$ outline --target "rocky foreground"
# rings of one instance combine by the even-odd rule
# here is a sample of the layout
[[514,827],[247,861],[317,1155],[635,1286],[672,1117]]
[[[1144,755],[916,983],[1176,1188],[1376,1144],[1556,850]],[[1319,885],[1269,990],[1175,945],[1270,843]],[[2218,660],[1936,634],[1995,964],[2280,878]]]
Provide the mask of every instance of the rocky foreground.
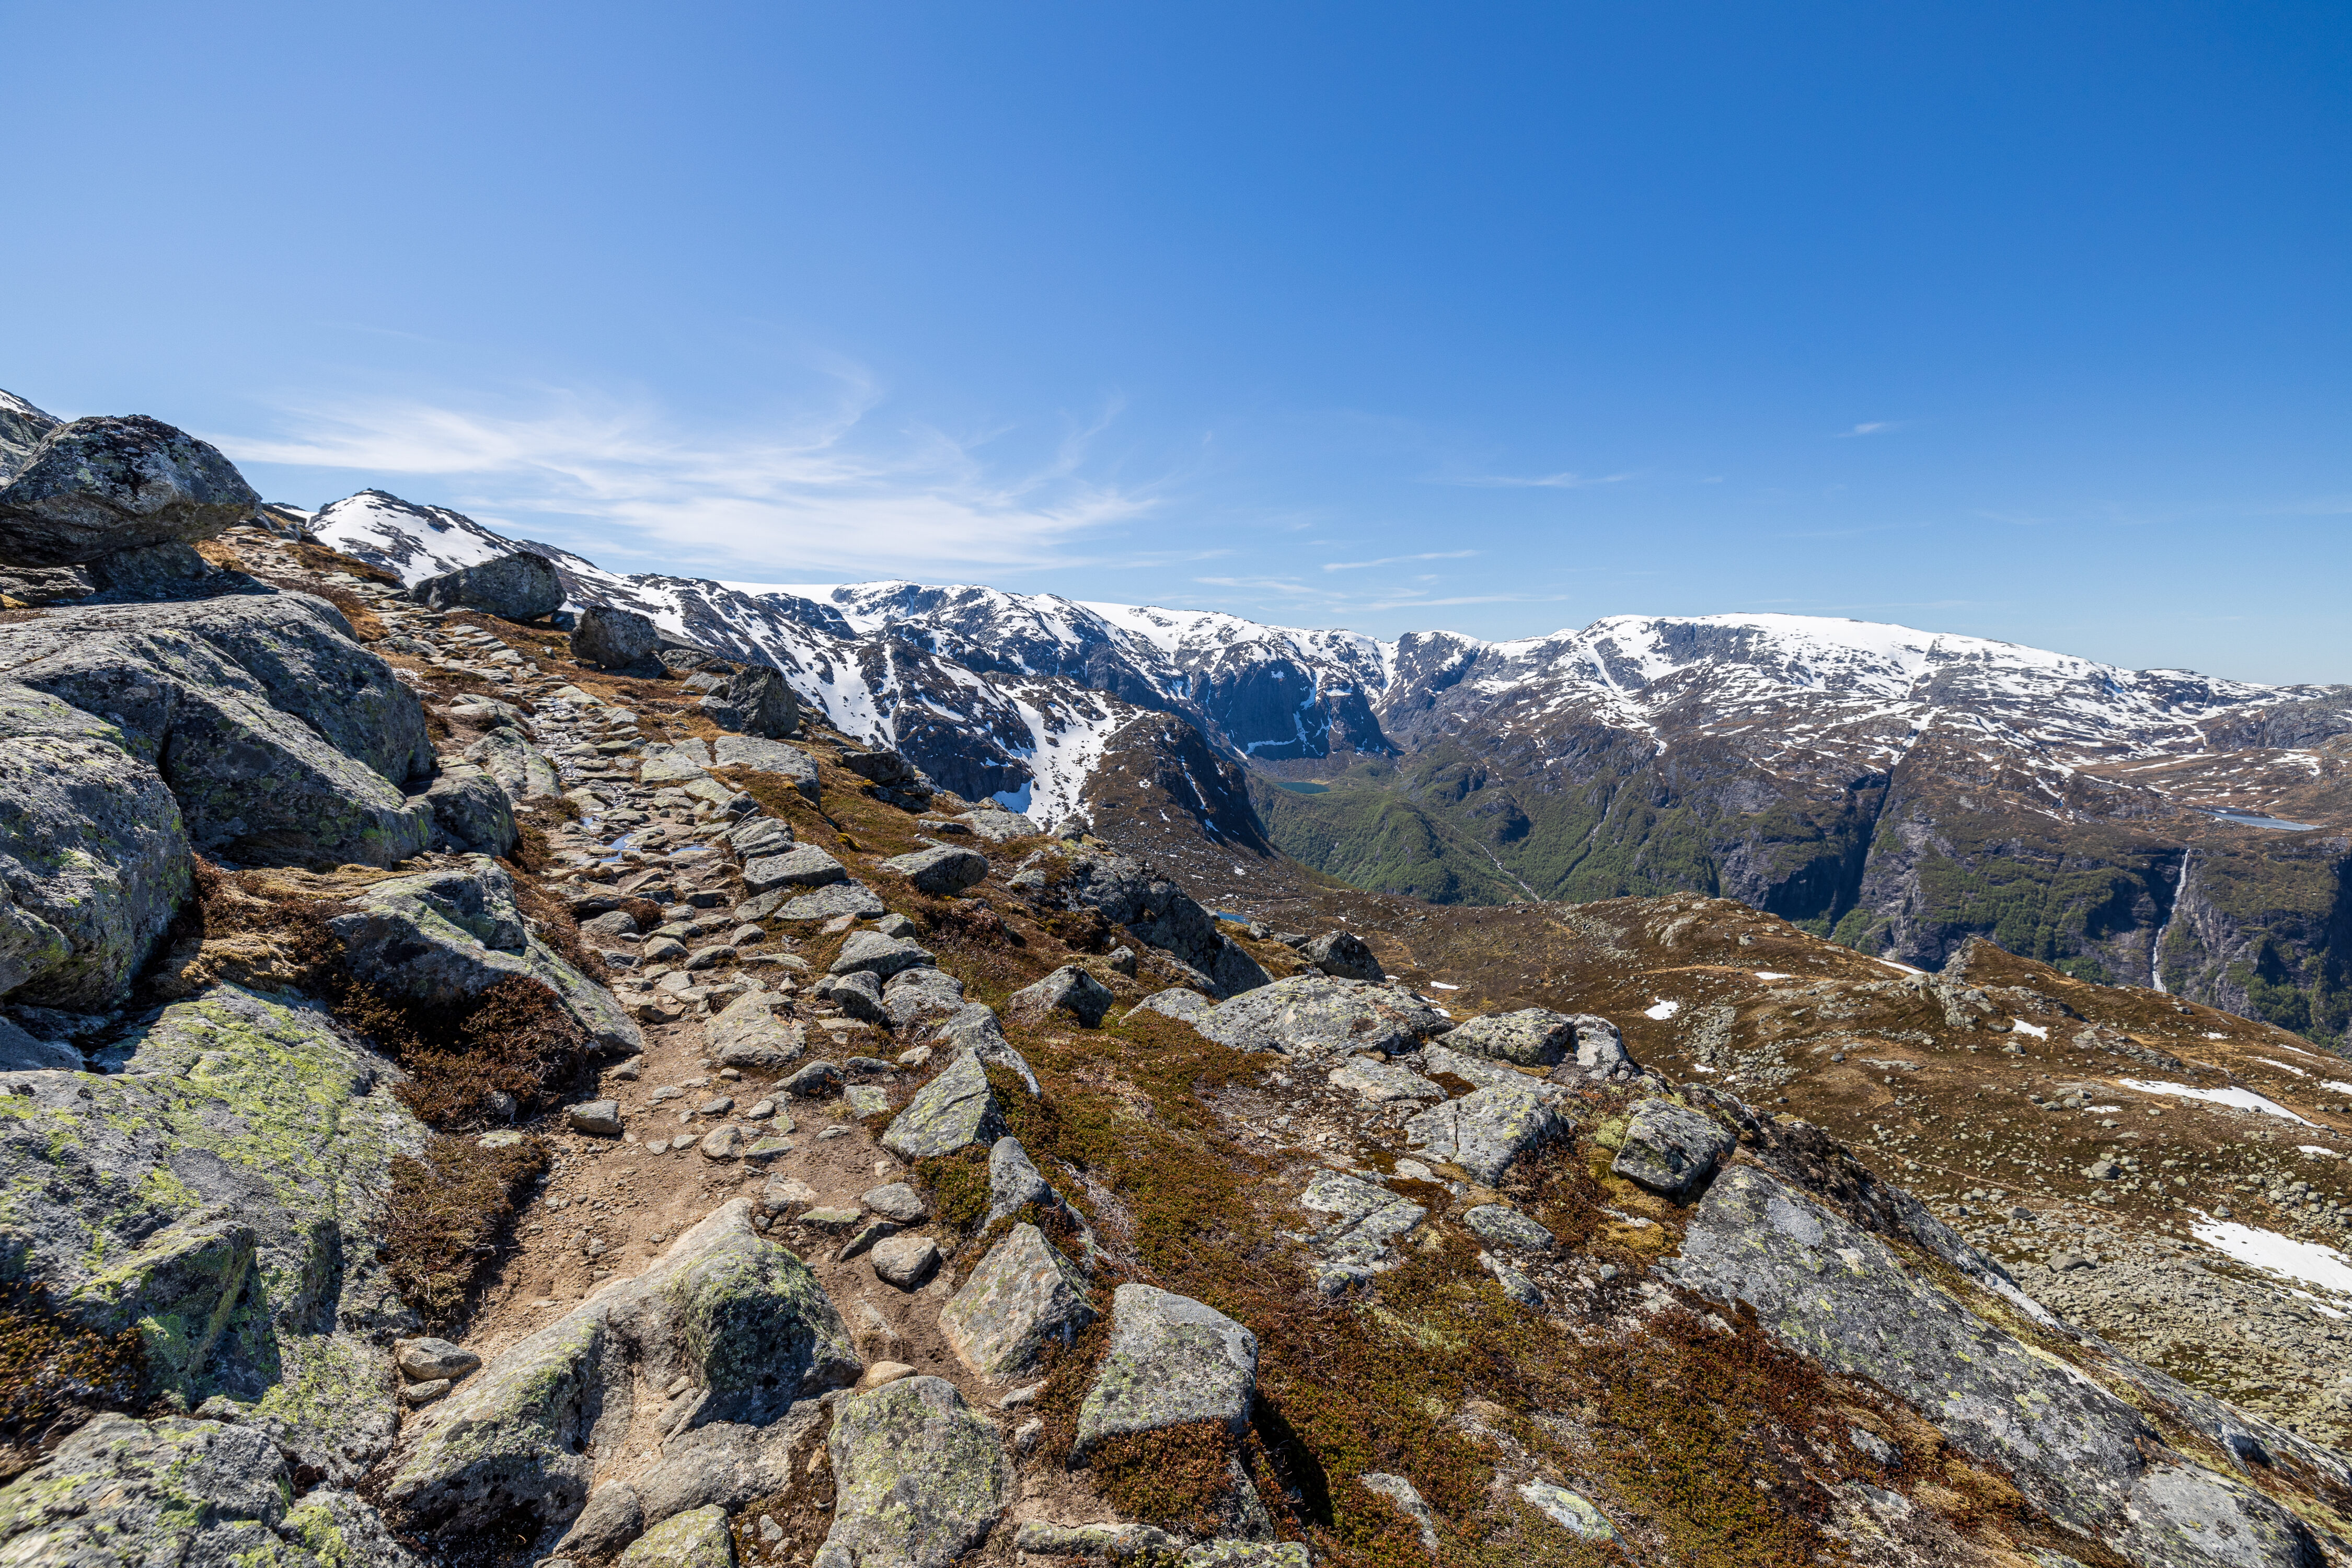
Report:
[[406,588],[273,526],[218,453],[152,422],[1,423],[0,554],[15,607],[0,626],[0,1563],[945,1564],[961,1562],[2300,1564],[2351,1561],[2352,1466],[2332,1449],[2136,1362],[2061,1316],[1899,1185],[1816,1125],[1643,1065],[1643,1023],[1597,981],[1589,1008],[1467,1008],[1389,976],[1376,950],[1339,928],[1292,936],[1222,919],[1118,847],[950,796],[915,766],[806,718],[775,673],[679,646],[617,609],[561,624],[546,573],[504,558]]

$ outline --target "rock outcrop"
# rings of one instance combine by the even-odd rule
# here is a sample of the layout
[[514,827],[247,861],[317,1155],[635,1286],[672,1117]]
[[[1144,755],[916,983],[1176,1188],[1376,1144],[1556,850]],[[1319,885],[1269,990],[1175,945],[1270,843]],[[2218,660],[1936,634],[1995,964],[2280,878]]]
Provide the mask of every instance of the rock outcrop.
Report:
[[[98,561],[113,552],[164,543],[184,544],[215,536],[256,509],[260,500],[217,448],[150,417],[89,417],[48,428],[0,486],[0,564],[50,568]],[[21,409],[14,416],[15,440],[21,440],[31,420]]]
[[552,563],[531,552],[518,551],[425,579],[412,585],[408,594],[416,601],[436,609],[476,609],[510,620],[530,621],[551,614],[564,603],[565,588]]

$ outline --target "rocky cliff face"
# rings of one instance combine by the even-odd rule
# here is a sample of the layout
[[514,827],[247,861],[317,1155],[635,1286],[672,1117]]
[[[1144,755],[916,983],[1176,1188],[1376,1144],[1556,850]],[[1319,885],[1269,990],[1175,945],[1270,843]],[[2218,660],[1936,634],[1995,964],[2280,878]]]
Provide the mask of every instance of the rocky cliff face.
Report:
[[[1257,837],[1238,762],[1184,713],[1091,687],[1034,647],[986,676],[912,634],[871,635],[855,596],[831,604],[852,639],[799,645],[797,732],[751,733],[727,658],[709,647],[620,668],[581,660],[562,627],[472,606],[459,549],[391,569],[241,521],[204,538],[201,564],[0,621],[8,934],[0,1012],[0,1562],[870,1565],[1150,1559],[1192,1564],[1465,1563],[2295,1565],[2352,1561],[2343,1400],[2247,1376],[2234,1311],[2259,1312],[2284,1365],[2324,1356],[2330,1321],[2305,1308],[2348,1211],[2327,1166],[2344,1135],[2280,1032],[1966,945],[1937,976],[1910,975],[1728,900],[1449,909],[1315,882]],[[1324,669],[1315,702],[1252,708],[1283,658],[1194,647],[1233,714],[1324,744],[1374,722]],[[1216,916],[1172,868],[1131,852],[1160,823],[1168,844],[1253,868],[1312,934]],[[1095,833],[1064,833],[948,787],[1012,759],[1062,776]],[[961,764],[920,670],[1019,716]],[[1864,830],[1838,818],[1743,839],[1756,878],[1791,843],[1820,862]],[[1673,765],[1718,804],[1740,798],[1737,751],[1695,752]],[[1517,776],[1457,753],[1424,783],[1469,802]],[[2079,1278],[2095,1268],[2169,1318],[2160,1342]],[[1842,811],[1881,826],[1907,809],[1899,767]],[[828,609],[736,626],[762,653]],[[2289,1154],[2231,1118],[2315,1141]],[[2158,1258],[2200,1247],[2227,1278]],[[1640,765],[1596,724],[1591,754]],[[920,734],[929,762],[870,744]]]

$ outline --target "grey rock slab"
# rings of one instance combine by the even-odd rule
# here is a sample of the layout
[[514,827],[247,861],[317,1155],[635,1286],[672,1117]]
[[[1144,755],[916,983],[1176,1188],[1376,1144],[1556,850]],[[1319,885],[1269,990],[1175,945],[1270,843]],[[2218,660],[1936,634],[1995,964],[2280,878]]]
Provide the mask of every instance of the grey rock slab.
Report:
[[23,1564],[73,1564],[77,1568],[148,1568],[159,1563],[219,1568],[233,1563],[266,1563],[275,1568],[415,1568],[418,1561],[399,1545],[373,1507],[340,1487],[319,1487],[294,1499],[294,1465],[261,1426],[170,1417],[145,1422],[107,1412],[91,1418],[34,1468],[0,1489],[0,1560]]
[[515,728],[503,726],[488,731],[467,748],[463,755],[487,771],[516,803],[558,796],[561,793],[561,781],[553,763]]
[[1085,1277],[1033,1224],[1013,1226],[991,1249],[940,1314],[940,1328],[950,1345],[971,1368],[984,1377],[1000,1380],[1027,1376],[1038,1369],[1046,1346],[1057,1344],[1066,1349],[1079,1331],[1095,1319]]
[[1556,1483],[1537,1479],[1522,1483],[1517,1489],[1520,1497],[1570,1533],[1585,1542],[1602,1542],[1619,1539],[1619,1531],[1588,1499]]
[[840,975],[828,975],[820,979],[810,990],[811,1000],[830,1003],[840,1007],[845,1016],[888,1026],[891,1016],[884,1005],[882,983],[873,973],[862,970]]
[[509,620],[529,621],[550,614],[562,606],[567,591],[552,562],[527,551],[518,551],[418,581],[404,591],[407,597],[436,609],[475,608]]
[[935,955],[917,944],[872,931],[859,931],[850,934],[829,968],[829,973],[838,975],[864,970],[884,980],[911,968],[933,965]]
[[1035,836],[1040,830],[1032,819],[1023,814],[985,805],[980,808],[959,815],[955,819],[968,826],[974,835],[994,843],[1007,842],[1016,838]]
[[460,1379],[479,1367],[481,1357],[446,1340],[435,1336],[400,1342],[395,1348],[394,1362],[404,1377],[416,1382],[436,1379]]
[[1368,1471],[1358,1478],[1365,1487],[1391,1501],[1414,1521],[1423,1548],[1433,1554],[1438,1551],[1439,1542],[1432,1511],[1408,1479],[1398,1475]]
[[232,463],[215,447],[156,419],[136,416],[84,418],[49,427],[0,488],[0,564],[54,567],[94,561],[115,552],[169,542],[184,544],[216,536],[248,514],[260,501]]
[[637,613],[609,605],[590,605],[582,612],[569,637],[573,657],[609,668],[625,668],[652,658],[659,645],[658,629],[651,620]]
[[1082,1452],[1106,1437],[1156,1430],[1196,1421],[1218,1420],[1237,1436],[1245,1429],[1255,1394],[1258,1342],[1250,1330],[1200,1301],[1131,1281],[1114,1292],[1110,1344],[1080,1405],[1076,1449]]
[[1353,1090],[1371,1101],[1446,1099],[1446,1091],[1437,1084],[1402,1066],[1369,1056],[1351,1057],[1327,1076],[1327,1081],[1334,1088]]
[[1410,1142],[1436,1159],[1454,1163],[1484,1185],[1494,1185],[1520,1153],[1567,1134],[1569,1123],[1538,1093],[1499,1086],[1483,1089],[1415,1115],[1404,1126]]
[[326,921],[353,974],[389,995],[442,1007],[463,1003],[506,978],[532,979],[551,988],[565,1011],[602,1049],[625,1056],[643,1050],[643,1036],[606,988],[589,980],[525,928],[509,874],[498,861],[474,855],[462,864],[377,881],[347,896],[347,910]]
[[1150,1553],[1176,1556],[1186,1548],[1182,1540],[1150,1526],[1126,1522],[1100,1522],[1071,1525],[1034,1520],[1023,1522],[1013,1541],[1017,1552],[1042,1556],[1127,1559]]
[[904,1225],[917,1224],[928,1216],[930,1211],[928,1203],[907,1183],[893,1183],[871,1188],[861,1195],[860,1202],[868,1209],[878,1215]]
[[879,1142],[887,1152],[909,1161],[949,1153],[977,1142],[993,1142],[1007,1131],[1001,1110],[987,1081],[984,1066],[977,1054],[963,1050],[940,1073],[923,1087],[885,1131]]
[[598,1100],[573,1106],[567,1110],[567,1122],[572,1131],[593,1135],[617,1136],[623,1131],[623,1121],[618,1102],[611,1100]]
[[735,1568],[736,1559],[725,1508],[714,1504],[677,1514],[653,1526],[630,1545],[618,1558],[618,1568]]
[[660,1387],[684,1378],[687,1403],[673,1414],[671,1434],[717,1423],[764,1426],[783,1416],[803,1395],[853,1382],[862,1367],[841,1318],[811,1271],[787,1249],[757,1235],[747,1201],[738,1197],[681,1235],[654,1265],[634,1279],[612,1284],[494,1358],[410,1426],[383,1483],[385,1500],[425,1530],[487,1529],[517,1510],[530,1510],[548,1528],[568,1524],[585,1502],[598,1452],[620,1450],[635,1417],[631,1386],[638,1378]]
[[1088,1028],[1097,1027],[1115,999],[1111,990],[1082,967],[1065,964],[1036,982],[1013,993],[1007,1000],[1007,1010],[1017,1018],[1041,1019],[1055,1012],[1066,1015]]
[[84,1069],[85,1062],[80,1051],[70,1041],[41,1039],[5,1019],[0,1019],[0,1072],[38,1071],[43,1070],[78,1072]]
[[1301,1208],[1336,1217],[1305,1239],[1325,1265],[1318,1271],[1318,1283],[1328,1291],[1394,1264],[1391,1248],[1423,1222],[1426,1210],[1385,1187],[1342,1172],[1318,1172],[1297,1201]]
[[918,890],[936,896],[952,896],[963,892],[986,878],[990,868],[986,858],[975,850],[951,846],[938,846],[884,860],[881,867],[905,877]]
[[814,845],[799,845],[781,853],[762,856],[746,861],[741,871],[746,885],[758,892],[778,888],[814,888],[845,880],[848,872],[838,859]]
[[551,1553],[557,1559],[602,1558],[619,1552],[643,1533],[645,1520],[643,1503],[635,1489],[625,1480],[609,1480],[596,1488]]
[[1238,1539],[1215,1539],[1189,1548],[1177,1559],[1180,1568],[1310,1568],[1312,1558],[1307,1547],[1301,1542]]
[[1485,1016],[1466,1020],[1449,1032],[1445,1042],[1453,1050],[1530,1067],[1548,1068],[1559,1063],[1575,1047],[1575,1024],[1570,1016],[1536,1007],[1505,1014]]
[[633,1479],[646,1523],[651,1524],[694,1509],[714,1506],[731,1511],[751,1501],[786,1489],[794,1479],[793,1454],[808,1447],[826,1415],[823,1400],[812,1397],[796,1400],[781,1419],[760,1425],[739,1422],[715,1422],[688,1427],[664,1439],[657,1461]]
[[828,1444],[835,1492],[833,1524],[812,1568],[944,1568],[985,1539],[1003,1511],[1012,1470],[992,1425],[968,1406],[951,1384],[936,1377],[916,1376],[848,1396],[838,1405]]
[[92,1071],[23,1073],[0,1121],[0,1190],[8,1193],[9,1270],[45,1281],[58,1310],[101,1333],[134,1330],[144,1348],[150,1388],[196,1407],[218,1394],[236,1401],[285,1448],[339,1485],[352,1485],[390,1446],[396,1421],[389,1342],[415,1329],[378,1257],[382,1202],[395,1158],[422,1151],[428,1133],[392,1092],[403,1076],[387,1061],[356,1044],[321,1010],[224,984],[168,1005],[95,1050]]
[[793,832],[788,824],[773,817],[757,816],[748,819],[721,835],[730,852],[740,859],[747,861],[788,852],[795,844]]
[[903,1027],[930,1017],[952,1016],[966,1006],[964,983],[935,968],[915,968],[893,976],[881,992],[881,1005],[887,1022],[891,1027]]
[[999,1138],[992,1147],[989,1163],[991,1202],[986,1225],[992,1225],[1032,1203],[1051,1206],[1060,1201],[1015,1138],[1009,1135]]
[[494,857],[503,856],[512,849],[519,836],[508,791],[488,773],[471,766],[446,769],[427,788],[424,797],[431,809],[437,847],[460,853],[476,853]]
[[841,918],[873,919],[887,913],[887,908],[882,900],[861,883],[851,880],[835,883],[789,900],[774,912],[781,919],[794,921],[829,921]]
[[1642,1070],[1624,1047],[1621,1030],[1612,1022],[1597,1015],[1580,1014],[1570,1016],[1575,1037],[1574,1059],[1576,1068],[1588,1078],[1608,1080],[1625,1080],[1640,1077]]
[[1501,1205],[1487,1205],[1473,1207],[1463,1215],[1464,1224],[1481,1241],[1490,1247],[1525,1252],[1549,1253],[1557,1247],[1557,1238],[1536,1220],[1518,1210]]
[[1838,1373],[1867,1378],[1918,1412],[1966,1454],[1998,1467],[2038,1510],[2099,1539],[2130,1561],[2170,1568],[2224,1564],[2300,1565],[2317,1551],[2297,1522],[2258,1491],[2173,1453],[2137,1409],[2081,1372],[2035,1350],[1972,1312],[1886,1245],[1770,1173],[1738,1164],[1724,1170],[1692,1213],[1680,1255],[1658,1266],[1666,1279],[1720,1303],[1746,1302],[1772,1337]]
[[1542,1078],[1529,1076],[1501,1061],[1484,1057],[1469,1056],[1451,1048],[1453,1037],[1449,1033],[1444,1044],[1433,1043],[1424,1047],[1420,1057],[1424,1073],[1452,1076],[1479,1088],[1504,1088],[1533,1093],[1548,1100],[1558,1100],[1565,1093],[1558,1085]]
[[1066,908],[1091,908],[1139,941],[1164,952],[1200,975],[1204,987],[1226,998],[1268,984],[1266,972],[1220,931],[1214,919],[1190,895],[1141,860],[1092,846],[1070,858],[1067,877],[1047,894]]
[[719,1065],[741,1069],[773,1069],[796,1058],[804,1047],[805,1034],[803,1025],[779,1017],[774,1010],[781,999],[770,992],[748,992],[727,1005],[710,1023],[706,1038]]
[[794,789],[814,805],[818,802],[820,795],[819,773],[813,756],[800,748],[772,740],[743,734],[730,733],[720,736],[716,744],[716,766],[740,766],[783,776],[790,780]]
[[1284,978],[1221,1004],[1194,1024],[1206,1037],[1240,1049],[1278,1052],[1286,1055],[1341,1055],[1362,1050],[1392,1056],[1412,1051],[1423,1041],[1453,1028],[1453,1021],[1443,1013],[1400,989],[1310,973]]
[[1216,1004],[1200,993],[1184,987],[1171,987],[1156,993],[1136,1005],[1132,1012],[1153,1012],[1197,1026],[1201,1019]]
[[405,781],[423,777],[434,763],[420,703],[382,659],[360,647],[338,611],[306,594],[270,593],[158,605],[79,605],[12,626],[0,648],[0,678],[42,691],[114,727],[123,750],[158,773],[176,802],[189,844],[209,855],[248,863],[394,864],[424,849],[431,829],[431,808],[404,794]]
[[0,994],[58,1006],[110,1006],[126,998],[136,973],[158,946],[190,887],[188,841],[176,802],[155,767],[131,753],[129,739],[114,725],[31,688],[0,682]]
[[778,670],[765,666],[745,666],[730,674],[723,689],[697,700],[699,710],[720,729],[772,740],[797,732],[800,718],[798,698]]
[[1635,1104],[1611,1170],[1653,1191],[1670,1196],[1682,1196],[1711,1174],[1717,1160],[1737,1143],[1733,1133],[1704,1114],[1668,1100],[1649,1098]]
[[1383,971],[1373,951],[1360,938],[1346,931],[1331,931],[1309,942],[1301,954],[1308,965],[1331,977],[1377,982],[1383,978]]

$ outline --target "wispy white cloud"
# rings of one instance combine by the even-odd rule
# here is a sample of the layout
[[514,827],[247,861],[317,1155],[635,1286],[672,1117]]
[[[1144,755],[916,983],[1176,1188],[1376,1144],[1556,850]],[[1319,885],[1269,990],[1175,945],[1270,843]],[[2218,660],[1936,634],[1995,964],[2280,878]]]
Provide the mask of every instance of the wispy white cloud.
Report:
[[1446,479],[1439,482],[1475,488],[1530,488],[1575,489],[1592,488],[1625,482],[1634,477],[1630,473],[1620,473],[1602,476],[1586,476],[1572,472],[1560,472],[1549,475],[1531,477],[1500,476],[1474,476]]
[[1119,412],[1114,402],[1087,422],[1070,422],[1027,461],[985,461],[1009,441],[1002,430],[962,438],[926,426],[887,423],[883,389],[854,367],[835,367],[829,398],[768,425],[730,429],[686,425],[655,407],[563,391],[544,392],[519,410],[493,411],[414,400],[355,400],[289,410],[279,437],[214,438],[236,460],[352,472],[359,485],[401,489],[421,477],[437,481],[427,499],[500,520],[534,514],[585,520],[608,552],[656,561],[724,563],[730,577],[810,571],[905,571],[907,564],[1013,567],[1057,563],[1092,532],[1146,515],[1159,503],[1153,489],[1091,477],[1089,450]]
[[1837,438],[1849,438],[1870,436],[1887,432],[1900,428],[1904,421],[1874,421],[1857,424],[1846,430],[1835,433]]
[[1366,569],[1413,562],[1467,558],[1480,553],[1477,550],[1465,549],[1454,551],[1423,552],[1380,558],[1367,561],[1325,563],[1321,569],[1327,573]]

